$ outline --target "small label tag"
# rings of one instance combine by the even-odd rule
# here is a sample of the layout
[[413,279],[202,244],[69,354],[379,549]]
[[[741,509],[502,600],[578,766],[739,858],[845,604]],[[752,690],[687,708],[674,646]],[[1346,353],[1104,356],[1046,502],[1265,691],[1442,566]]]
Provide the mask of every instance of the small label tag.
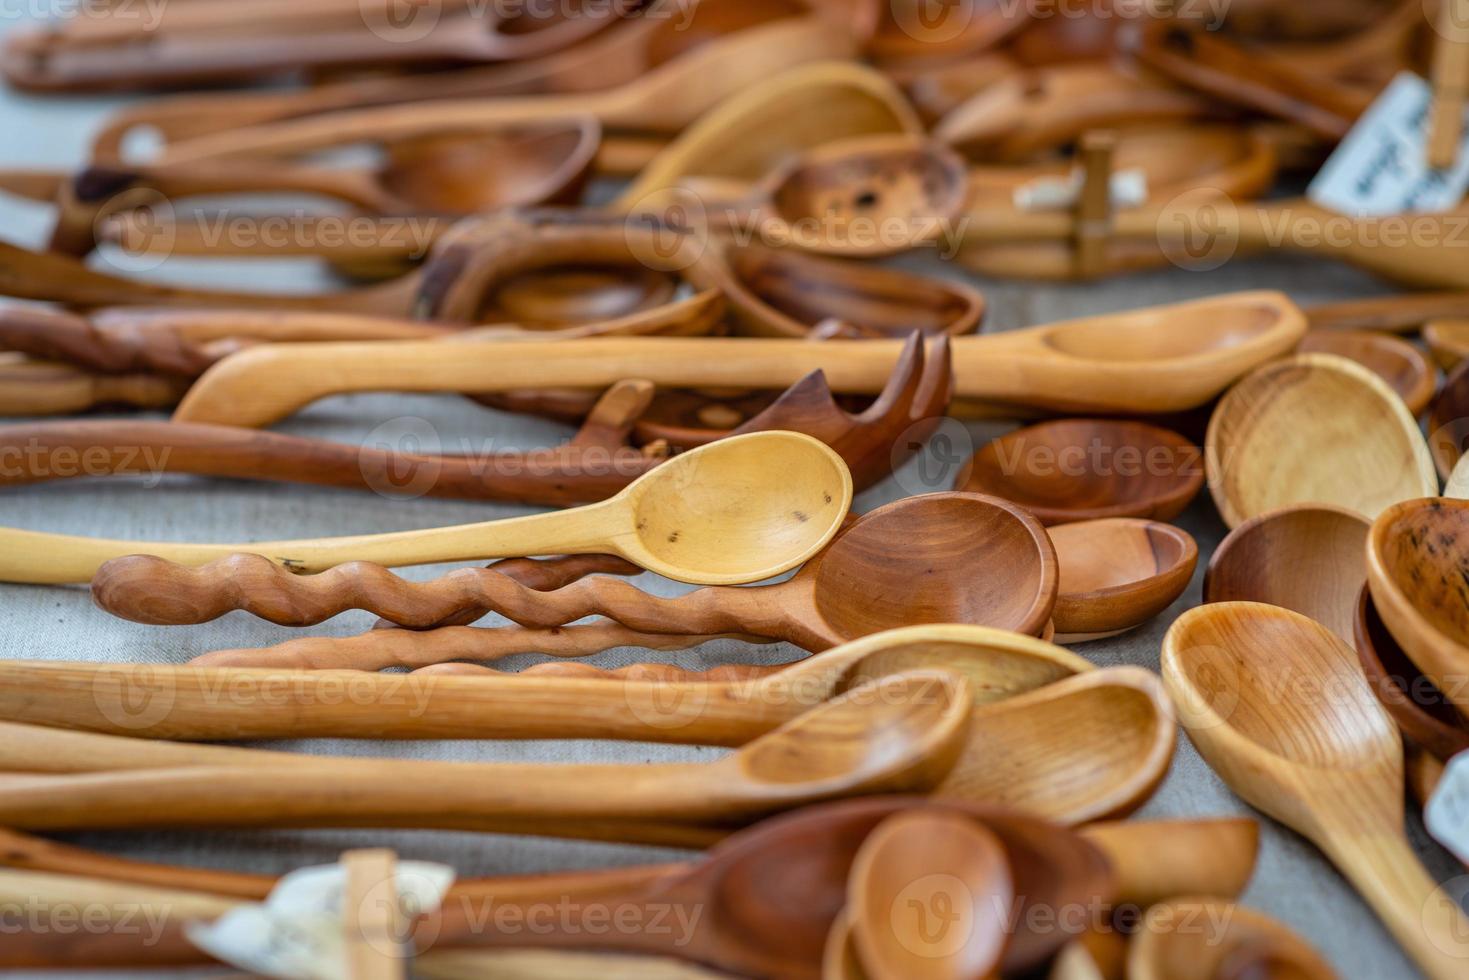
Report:
[[1462,752],[1450,759],[1442,778],[1424,811],[1425,826],[1433,837],[1463,862],[1469,863],[1469,752]]
[[[185,930],[190,941],[202,950],[241,970],[285,980],[349,980],[349,966],[344,925],[345,866],[339,864],[298,870],[283,877],[263,905],[242,905],[211,923],[190,923]],[[407,921],[439,907],[455,876],[451,867],[424,862],[400,862],[393,882]]]
[[1466,139],[1451,170],[1433,170],[1427,161],[1428,124],[1433,95],[1428,83],[1414,73],[1401,72],[1354,126],[1310,185],[1307,196],[1317,204],[1354,218],[1444,211],[1456,208],[1469,190],[1469,135]]

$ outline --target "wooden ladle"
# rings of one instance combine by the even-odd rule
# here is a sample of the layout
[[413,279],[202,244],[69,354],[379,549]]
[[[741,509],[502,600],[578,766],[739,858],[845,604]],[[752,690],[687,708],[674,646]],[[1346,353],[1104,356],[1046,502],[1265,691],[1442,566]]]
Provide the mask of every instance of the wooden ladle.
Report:
[[864,685],[821,705],[714,763],[622,766],[571,765],[551,766],[372,761],[370,765],[340,765],[340,760],[310,761],[297,765],[203,767],[28,778],[9,787],[0,809],[4,824],[19,829],[167,826],[402,826],[464,828],[486,819],[659,820],[730,825],[820,800],[871,793],[927,791],[945,777],[962,751],[973,700],[965,680],[948,672],[929,670],[900,674]]
[[1437,386],[1437,373],[1427,358],[1413,345],[1390,334],[1381,332],[1338,330],[1312,330],[1307,333],[1298,347],[1299,352],[1335,354],[1356,362],[1376,374],[1396,392],[1414,417],[1420,416],[1428,407]]
[[[501,577],[471,573],[422,584],[410,583],[370,565],[350,565],[318,577],[302,578],[236,559],[192,570],[151,561],[115,567],[98,591],[111,608],[140,611],[149,621],[207,621],[231,609],[244,609],[268,619],[300,625],[319,622],[356,606],[424,628],[496,612],[524,625],[549,629],[599,613],[635,630],[658,634],[698,635],[734,632],[785,640],[812,652],[895,627],[950,622],[992,626],[1038,636],[1050,620],[1057,593],[1057,555],[1044,529],[1026,511],[1007,501],[973,494],[943,493],[906,498],[884,506],[857,520],[789,581],[752,588],[702,590],[677,598],[662,598],[610,579],[590,578],[550,593],[535,592]],[[421,664],[440,650],[453,660],[464,656],[461,636],[430,634],[416,636]],[[833,502],[820,508],[794,502],[783,512],[796,526],[821,525],[839,497],[832,487]],[[658,543],[677,526],[672,515],[654,517],[643,509],[639,514],[657,522]],[[806,524],[789,516],[792,510],[806,506],[813,518]],[[389,630],[365,642],[397,643]],[[1005,569],[1005,575],[979,573],[979,565]],[[741,540],[726,527],[717,530],[725,539]],[[531,553],[551,553],[565,549],[538,547]],[[146,597],[170,593],[167,604]],[[250,588],[232,587],[237,578]]]
[[1469,711],[1469,686],[1464,682],[1469,665],[1469,584],[1463,575],[1469,561],[1469,501],[1445,498],[1409,500],[1385,510],[1373,524],[1367,542],[1367,578],[1374,606],[1393,637],[1422,672],[1463,712]]
[[[12,529],[0,530],[0,580],[45,583],[87,582],[105,560],[143,552],[186,563],[200,564],[243,551],[262,555],[297,572],[321,571],[352,560],[415,564],[539,554],[614,553],[674,579],[712,583],[752,582],[790,570],[821,550],[838,530],[851,502],[852,482],[842,458],[816,439],[795,433],[771,432],[733,437],[681,455],[651,471],[605,502],[561,512],[460,527],[343,538],[239,545],[148,544],[64,536]],[[751,479],[764,472],[775,480],[763,493]]]
[[[193,387],[175,415],[176,420],[250,426],[268,425],[327,395],[359,391],[511,391],[534,387],[604,387],[633,375],[672,388],[770,387],[794,383],[811,370],[822,368],[834,392],[877,394],[884,386],[902,349],[897,343],[830,341],[821,344],[777,340],[642,338],[636,342],[587,340],[568,345],[516,344],[482,352],[473,344],[451,348],[430,343],[264,345],[242,352],[211,368]],[[954,341],[955,395],[1003,403],[1088,412],[1168,412],[1198,407],[1251,369],[1294,348],[1306,328],[1304,314],[1281,294],[1259,291]]]
[[1424,973],[1437,980],[1461,976],[1469,945],[1469,924],[1453,899],[1439,892],[1412,852],[1403,831],[1403,748],[1399,733],[1370,691],[1352,650],[1325,627],[1288,610],[1262,604],[1237,602],[1212,604],[1186,612],[1167,633],[1162,654],[1163,676],[1191,739],[1209,764],[1248,802],[1313,840],[1353,883]]
[[1462,364],[1449,373],[1444,385],[1433,402],[1428,421],[1429,447],[1439,475],[1447,480],[1462,458],[1469,443],[1469,364]]
[[1290,928],[1262,913],[1214,898],[1180,896],[1147,910],[1140,928],[1131,941],[1127,961],[1128,980],[1335,980],[1336,974],[1318,952]]
[[1065,418],[1019,429],[984,446],[959,474],[958,488],[1005,497],[1022,505],[1048,526],[1106,518],[1151,518],[1166,522],[1183,511],[1204,485],[1201,451],[1188,440],[1166,429],[1140,422]]
[[1329,354],[1302,354],[1265,365],[1240,382],[1221,399],[1209,423],[1206,439],[1206,467],[1210,491],[1224,521],[1232,528],[1266,512],[1294,503],[1323,503],[1346,507],[1371,518],[1398,501],[1437,494],[1438,482],[1428,448],[1417,423],[1402,402],[1380,378],[1355,362]]
[[1057,553],[1059,573],[1057,601],[1053,613],[1057,643],[1073,644],[1115,635],[1137,627],[1169,607],[1189,585],[1197,563],[1198,549],[1193,537],[1181,529],[1165,523],[1133,518],[1115,518],[1053,526],[1047,530]]
[[1354,511],[1325,504],[1294,504],[1262,514],[1238,525],[1219,545],[1209,563],[1203,583],[1204,603],[1243,601],[1270,603],[1315,619],[1349,644],[1354,638],[1358,595],[1366,582],[1365,547],[1370,521]]

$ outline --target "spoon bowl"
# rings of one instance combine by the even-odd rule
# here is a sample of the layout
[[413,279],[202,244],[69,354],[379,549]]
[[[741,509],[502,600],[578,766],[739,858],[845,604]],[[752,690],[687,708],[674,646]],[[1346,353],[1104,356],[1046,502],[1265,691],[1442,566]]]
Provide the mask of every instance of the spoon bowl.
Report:
[[960,475],[958,488],[1013,499],[1048,526],[1105,518],[1150,518],[1165,521],[1180,514],[1203,486],[1204,476],[1197,447],[1173,432],[1141,422],[1082,419],[1065,419],[1029,426],[997,439],[979,451]]
[[1059,644],[1074,643],[1116,635],[1138,626],[1162,612],[1178,598],[1189,585],[1198,560],[1198,547],[1190,534],[1169,524],[1133,518],[1114,518],[1055,526],[1047,530],[1057,551],[1059,572],[1058,595],[1053,614]]
[[1393,335],[1381,332],[1325,329],[1309,331],[1298,346],[1298,352],[1332,354],[1347,358],[1370,370],[1390,386],[1415,418],[1427,409],[1434,395],[1437,379],[1435,368],[1415,346]]
[[1469,709],[1469,693],[1464,682],[1469,665],[1469,584],[1464,574],[1469,565],[1469,501],[1444,498],[1428,498],[1403,502],[1383,512],[1373,524],[1367,542],[1367,577],[1374,606],[1391,634],[1415,664],[1463,712]]
[[1447,371],[1451,371],[1458,367],[1462,361],[1469,357],[1469,320],[1461,319],[1440,319],[1426,322],[1422,328],[1422,336],[1440,367]]
[[1365,548],[1370,522],[1352,510],[1328,505],[1299,503],[1265,513],[1239,524],[1218,546],[1205,574],[1203,590],[1204,603],[1243,601],[1260,602],[1283,607],[1314,619],[1350,644],[1355,632],[1357,597],[1366,582]]
[[1323,503],[1346,507],[1372,518],[1400,500],[1436,494],[1439,486],[1428,448],[1415,419],[1394,392],[1372,372],[1345,358],[1327,354],[1301,354],[1260,367],[1230,390],[1217,406],[1208,426],[1205,450],[1209,489],[1229,528],[1277,508],[1296,503]]

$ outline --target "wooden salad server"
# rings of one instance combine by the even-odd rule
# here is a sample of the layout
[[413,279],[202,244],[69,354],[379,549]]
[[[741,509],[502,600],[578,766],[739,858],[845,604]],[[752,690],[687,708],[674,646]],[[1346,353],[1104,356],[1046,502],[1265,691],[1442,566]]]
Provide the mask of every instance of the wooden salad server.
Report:
[[[1050,621],[1057,594],[1056,552],[1044,529],[1026,511],[1003,499],[963,493],[935,493],[899,499],[855,520],[788,581],[751,588],[715,588],[672,598],[653,596],[629,584],[595,576],[550,593],[535,592],[503,577],[476,572],[424,584],[410,583],[373,566],[355,565],[300,585],[250,560],[204,566],[196,574],[152,562],[114,567],[98,594],[111,607],[138,611],[149,621],[201,622],[235,607],[296,624],[319,622],[355,606],[400,616],[419,628],[472,620],[492,610],[522,625],[551,629],[597,614],[646,633],[692,635],[743,633],[789,641],[813,653],[893,627],[948,622],[993,626],[1039,636]],[[473,636],[483,634],[494,644],[495,631],[470,628],[468,651],[463,632],[453,629],[404,637],[392,629],[330,644],[344,648],[412,642],[418,664],[474,657]],[[162,586],[175,593],[174,600],[150,601],[142,594]],[[236,572],[247,572],[244,590],[231,585]],[[979,573],[979,567],[1006,568],[1004,576]],[[787,508],[806,506],[813,516],[824,511],[799,502]]]
[[499,818],[526,820],[666,820],[728,826],[821,800],[875,793],[928,791],[945,777],[962,751],[973,701],[966,680],[947,672],[930,670],[899,674],[854,688],[712,763],[648,765],[531,765],[373,761],[369,766],[317,760],[298,765],[249,765],[25,777],[9,784],[0,810],[5,825],[24,830],[91,827],[392,826],[467,828]]
[[420,75],[346,79],[292,91],[181,95],[124,108],[105,121],[93,143],[93,159],[120,161],[126,139],[141,129],[155,133],[169,146],[212,134],[225,134],[255,125],[357,108],[461,98],[575,94],[618,89],[622,110],[606,120],[625,130],[661,133],[677,132],[726,99],[791,67],[813,62],[844,60],[856,51],[850,31],[833,30],[830,20],[788,0],[653,0],[643,15],[612,26],[603,34],[556,55],[517,65],[453,70]]
[[1353,361],[1331,354],[1300,354],[1261,366],[1227,392],[1212,414],[1205,442],[1205,458],[1210,492],[1226,524],[1233,528],[1256,516],[1295,503],[1321,503],[1345,507],[1372,518],[1399,501],[1438,494],[1438,480],[1426,441],[1417,422],[1400,399],[1379,377]]
[[1469,500],[1430,497],[1403,502],[1384,511],[1373,524],[1366,542],[1367,579],[1375,609],[1393,637],[1412,660],[1455,706],[1469,717],[1469,686],[1464,682],[1469,661],[1469,584],[1464,577],[1469,546]]
[[[213,367],[194,384],[174,420],[256,426],[270,425],[326,395],[372,390],[505,391],[536,387],[603,387],[632,375],[666,387],[766,387],[792,384],[811,370],[822,368],[833,391],[875,394],[883,388],[902,347],[877,341],[809,343],[777,340],[648,338],[635,341],[589,340],[570,345],[521,344],[487,350],[410,342],[371,345],[321,344],[266,345],[244,351]],[[1180,411],[1199,406],[1258,365],[1292,350],[1305,330],[1304,315],[1282,294],[1259,291],[954,341],[955,396],[1065,411],[1156,412]]]
[[[717,584],[752,582],[782,573],[818,553],[840,528],[853,493],[850,474],[838,454],[813,438],[788,431],[737,436],[685,453],[648,473],[608,500],[581,508],[474,525],[343,538],[236,545],[155,544],[74,537],[11,529],[0,530],[0,580],[58,584],[89,581],[100,565],[112,558],[143,552],[196,565],[244,551],[263,555],[298,572],[322,571],[348,561],[375,561],[385,564],[419,564],[541,554],[614,553],[674,579]],[[759,473],[774,481],[768,490],[760,490]]]
[[[1188,611],[1174,623],[1163,643],[1163,677],[1180,710],[1180,720],[1205,759],[1243,799],[1313,840],[1353,883],[1412,959],[1434,980],[1461,976],[1469,948],[1469,924],[1454,899],[1438,891],[1407,843],[1403,827],[1403,750],[1401,736],[1364,681],[1354,651],[1322,625],[1290,611],[1257,603],[1217,603]],[[1280,691],[1297,692],[1282,699]]]

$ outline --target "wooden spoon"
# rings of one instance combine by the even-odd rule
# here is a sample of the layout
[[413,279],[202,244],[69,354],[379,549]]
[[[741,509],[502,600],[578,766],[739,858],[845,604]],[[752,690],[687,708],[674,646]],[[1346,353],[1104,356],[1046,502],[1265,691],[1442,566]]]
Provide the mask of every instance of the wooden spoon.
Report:
[[1308,616],[1351,644],[1355,633],[1357,598],[1366,581],[1365,546],[1370,522],[1355,511],[1323,504],[1295,504],[1270,511],[1239,524],[1219,545],[1209,563],[1203,583],[1204,603],[1243,601],[1269,603]]
[[1428,419],[1429,445],[1439,475],[1447,480],[1463,457],[1465,449],[1469,444],[1469,365],[1462,365],[1452,370],[1433,403]]
[[1357,608],[1355,646],[1364,672],[1377,698],[1405,736],[1413,743],[1445,762],[1459,752],[1469,748],[1469,725],[1439,689],[1423,675],[1385,626],[1372,600],[1370,590],[1364,583]]
[[1469,293],[1422,293],[1318,305],[1307,310],[1312,329],[1337,329],[1383,331],[1401,334],[1415,333],[1422,327],[1435,320],[1469,318]]
[[[137,573],[120,568],[119,594],[106,600],[121,608],[142,609],[150,605],[138,592],[167,584],[180,601],[170,606],[152,602],[145,618],[204,622],[234,607],[295,624],[318,622],[358,605],[423,627],[495,611],[523,625],[550,628],[600,614],[633,629],[651,633],[701,635],[735,632],[785,640],[812,652],[895,627],[950,622],[992,626],[1036,636],[1048,625],[1057,594],[1056,553],[1043,528],[1027,513],[1009,501],[972,494],[942,493],[901,499],[860,518],[792,578],[779,584],[698,592],[667,599],[609,579],[587,579],[551,593],[536,592],[504,578],[477,574],[422,584],[410,583],[370,566],[352,566],[319,579],[302,579],[251,564],[247,591],[232,588],[239,562],[210,565],[192,573],[151,562]],[[435,632],[414,637],[422,664],[440,651],[444,660],[463,658],[460,636]],[[659,546],[677,518],[672,512],[655,525]],[[400,641],[387,630],[365,640],[392,645]],[[725,540],[740,540],[727,529],[720,529]],[[981,568],[1005,569],[1004,574],[986,574]],[[534,553],[557,552],[559,548],[533,548]],[[804,504],[790,504],[783,516]]]
[[1439,365],[1446,371],[1453,371],[1469,354],[1469,320],[1455,319],[1437,319],[1423,324],[1423,338]]
[[1431,363],[1416,347],[1389,334],[1378,332],[1318,329],[1309,331],[1298,346],[1298,352],[1335,354],[1356,362],[1376,374],[1398,394],[1414,417],[1421,415],[1427,408],[1436,388],[1437,374]]
[[[614,553],[674,579],[712,583],[751,582],[787,571],[819,552],[838,530],[851,502],[851,477],[839,456],[817,440],[796,433],[774,432],[738,436],[688,452],[651,471],[605,502],[560,512],[459,527],[311,541],[231,545],[150,544],[82,538],[11,529],[1,529],[0,581],[47,583],[86,582],[106,560],[140,552],[196,565],[243,551],[264,555],[296,572],[321,571],[352,560],[415,564],[535,554]],[[766,494],[755,492],[754,473],[768,473],[777,478]],[[738,501],[728,498],[730,486],[740,486]]]
[[1262,913],[1214,898],[1181,897],[1149,909],[1140,929],[1130,942],[1127,964],[1129,980],[1335,980],[1337,975],[1324,959],[1294,931]]
[[1296,613],[1257,603],[1219,603],[1191,610],[1178,619],[1163,642],[1163,677],[1180,710],[1181,720],[1204,758],[1245,801],[1292,827],[1316,843],[1359,890],[1408,953],[1429,977],[1446,979],[1460,976],[1469,948],[1469,923],[1451,898],[1439,893],[1408,845],[1403,828],[1403,749],[1398,731],[1372,695],[1351,648],[1324,627]]
[[539,766],[447,763],[394,765],[377,760],[369,767],[314,762],[306,765],[206,767],[31,778],[11,786],[0,806],[5,825],[23,829],[75,829],[83,827],[358,826],[468,827],[485,818],[659,820],[729,824],[825,799],[874,793],[928,790],[945,777],[962,751],[973,700],[965,680],[942,671],[914,671],[861,686],[810,711],[715,763],[623,766]]
[[1443,493],[1443,497],[1462,500],[1469,500],[1469,465],[1462,458],[1446,482]]
[[979,451],[960,475],[957,485],[962,489],[1005,497],[1023,505],[1047,526],[1106,518],[1135,517],[1167,521],[1183,511],[1203,486],[1204,475],[1199,448],[1174,432],[1141,422],[1081,419],[1062,419],[1026,427],[994,440]]
[[166,409],[178,404],[188,387],[187,380],[142,373],[98,374],[57,362],[33,359],[18,352],[0,351],[0,416],[36,416],[79,413],[100,406],[123,406],[146,409]]
[[1101,849],[1118,875],[1118,903],[1145,909],[1169,899],[1192,894],[1204,894],[1225,898],[1238,898],[1248,887],[1256,866],[1259,849],[1259,824],[1255,819],[1246,817],[1145,822],[1135,821],[1092,824],[1084,832],[1088,840]]
[[1057,553],[1059,573],[1058,596],[1053,615],[1058,643],[1071,644],[1117,635],[1139,626],[1169,607],[1188,587],[1197,563],[1198,548],[1190,534],[1167,523],[1131,518],[1114,518],[1055,526],[1047,530]]
[[1324,503],[1347,507],[1371,518],[1398,501],[1438,493],[1438,483],[1428,448],[1414,418],[1388,386],[1372,372],[1344,358],[1326,354],[1303,354],[1262,366],[1229,391],[1214,410],[1206,437],[1206,469],[1211,493],[1226,524],[1233,528],[1265,512],[1293,503]]
[[873,980],[955,980],[997,976],[1010,931],[996,911],[1010,906],[1016,898],[1006,850],[996,837],[974,821],[953,813],[918,810],[890,817],[867,836],[852,865],[848,885],[847,919],[862,971]]
[[[635,342],[587,340],[568,345],[519,344],[486,352],[471,345],[454,347],[406,342],[383,345],[320,344],[264,345],[242,352],[211,368],[193,387],[175,415],[175,420],[251,426],[267,425],[326,395],[366,390],[503,391],[539,387],[603,387],[633,375],[667,387],[767,387],[793,383],[810,370],[823,368],[833,391],[875,394],[884,387],[902,347],[874,341],[810,343],[772,340],[647,338]],[[1074,411],[1164,412],[1198,407],[1255,366],[1291,350],[1304,332],[1304,316],[1287,298],[1277,293],[1249,293],[954,341],[956,396]]]
[[1372,525],[1367,544],[1367,577],[1374,606],[1390,632],[1415,664],[1463,712],[1469,709],[1469,687],[1464,680],[1469,659],[1469,583],[1464,579],[1469,541],[1469,501],[1441,498],[1405,501],[1384,511]]

